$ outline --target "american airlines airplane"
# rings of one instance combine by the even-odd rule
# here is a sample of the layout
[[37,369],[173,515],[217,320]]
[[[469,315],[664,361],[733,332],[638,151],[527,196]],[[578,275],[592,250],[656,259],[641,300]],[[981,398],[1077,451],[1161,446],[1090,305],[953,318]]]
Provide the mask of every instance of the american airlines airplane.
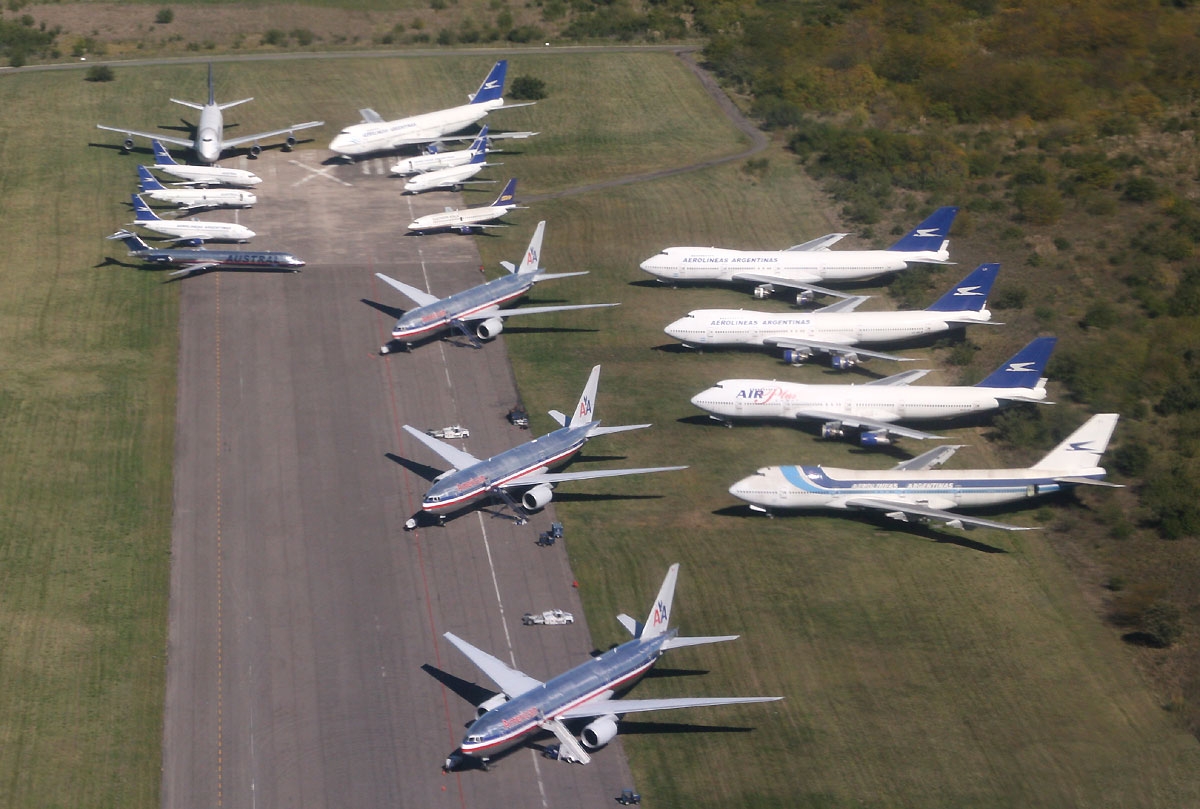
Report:
[[891,247],[884,250],[847,251],[829,251],[830,247],[849,234],[833,233],[781,251],[747,251],[710,247],[670,247],[641,263],[640,268],[665,283],[692,282],[753,283],[755,298],[766,298],[776,291],[776,287],[802,290],[796,297],[797,304],[811,302],[813,293],[845,297],[843,293],[815,285],[819,283],[854,281],[905,269],[914,264],[949,264],[949,235],[958,207],[944,207],[937,210]]
[[460,187],[469,182],[484,168],[490,165],[486,162],[487,146],[487,129],[485,125],[470,147],[470,160],[461,165],[438,169],[413,176],[406,181],[403,187],[404,193],[418,193],[429,190]]
[[128,230],[120,230],[106,238],[123,240],[129,251],[129,255],[150,264],[183,265],[180,269],[173,271],[170,276],[197,273],[212,269],[282,270],[296,272],[305,265],[304,261],[287,252],[236,250],[218,250],[203,248],[152,248],[140,238]]
[[260,184],[263,179],[249,171],[213,165],[195,166],[180,163],[174,160],[158,138],[150,140],[155,158],[154,169],[179,178],[184,182],[179,184],[206,186],[219,185],[241,187],[251,187]]
[[898,421],[942,419],[999,409],[1016,402],[1040,402],[1045,399],[1047,378],[1040,376],[1056,343],[1056,337],[1036,338],[982,381],[972,386],[909,386],[929,371],[910,371],[858,385],[830,384],[806,384],[757,379],[726,379],[692,397],[691,403],[728,425],[732,419],[809,419],[822,421],[822,438],[841,438],[848,428],[859,431],[859,442],[864,446],[887,445],[896,436],[925,440],[941,437],[894,423]]
[[[390,354],[397,343],[407,348],[417,341],[447,328],[452,328],[460,332],[478,348],[481,340],[493,339],[503,331],[503,319],[507,317],[584,309],[614,307],[618,303],[542,306],[505,310],[499,307],[525,295],[537,282],[588,274],[584,272],[550,274],[543,272],[538,266],[546,221],[540,221],[519,267],[514,268],[511,263],[501,262],[509,274],[442,299],[380,273],[375,275],[418,305],[399,318],[392,330],[392,341],[380,348],[380,354]],[[475,323],[474,331],[467,327],[469,323]]]
[[[342,155],[354,158],[381,152],[394,150],[403,146],[447,140],[446,136],[456,133],[481,120],[491,111],[527,106],[534,102],[506,105],[502,97],[508,62],[503,59],[496,63],[467,104],[424,114],[386,121],[374,110],[369,108],[360,110],[363,122],[343,128],[330,144],[330,149]],[[528,138],[537,132],[512,132],[491,135],[491,139],[504,138]]]
[[873,511],[903,522],[938,522],[954,528],[986,527],[1007,530],[1026,530],[1030,528],[956,513],[950,509],[993,506],[1045,495],[1073,485],[1119,486],[1102,481],[1107,472],[1098,464],[1117,423],[1118,414],[1098,414],[1091,418],[1039,461],[1029,468],[932,470],[951,456],[959,446],[941,446],[885,471],[840,469],[820,466],[768,466],[732,485],[728,492],[750,504],[751,510],[768,513],[778,509],[830,509]]
[[[550,732],[559,740],[559,761],[587,764],[591,759],[586,749],[595,750],[608,744],[618,733],[618,720],[627,713],[777,701],[783,697],[728,697],[617,699],[616,694],[632,687],[668,649],[735,640],[738,636],[683,637],[669,627],[679,563],[671,565],[644,623],[622,613],[617,619],[634,638],[544,682],[516,669],[449,632],[443,636],[473,662],[499,689],[499,693],[480,704],[460,746],[447,757],[444,770],[464,769],[473,764],[486,768],[493,757],[540,731]],[[576,739],[566,722],[589,719]]]
[[719,309],[694,311],[666,326],[665,333],[690,347],[758,345],[782,348],[784,360],[792,364],[803,362],[817,353],[829,354],[832,367],[842,369],[853,367],[862,357],[904,361],[912,359],[861,348],[861,344],[890,343],[944,332],[956,327],[990,322],[991,316],[986,303],[999,269],[999,263],[981,265],[925,310],[857,312],[852,310],[868,298],[862,296],[846,299],[810,313],[777,313]]
[[[687,468],[680,466],[551,473],[549,469],[565,462],[579,451],[589,439],[601,435],[647,428],[650,424],[604,427],[596,420],[594,411],[600,368],[597,364],[593,369],[575,410],[569,417],[556,410],[549,413],[561,426],[557,430],[486,459],[481,459],[405,424],[405,430],[448,463],[452,468],[437,477],[424,496],[421,507],[423,512],[445,515],[485,496],[497,496],[516,514],[519,524],[525,523],[527,513],[543,509],[552,499],[554,486],[561,482],[680,470]],[[508,492],[513,488],[525,489],[519,504]]]
[[515,200],[516,178],[511,178],[498,197],[491,204],[460,209],[446,208],[444,212],[429,214],[418,218],[408,225],[408,230],[420,233],[435,230],[457,230],[465,235],[478,228],[506,227],[489,223],[520,207]]
[[235,188],[195,188],[165,187],[143,164],[138,167],[140,193],[154,200],[177,205],[187,211],[225,207],[245,208],[253,206],[257,201],[257,196],[246,190]]
[[324,121],[312,121],[270,131],[227,139],[223,135],[223,110],[254,100],[250,98],[222,104],[216,103],[212,63],[208,67],[208,102],[202,104],[170,98],[172,102],[201,111],[193,140],[159,134],[97,124],[97,128],[125,134],[124,149],[133,149],[133,137],[136,136],[192,148],[197,156],[203,163],[212,164],[218,160],[224,150],[251,144],[249,151],[254,157],[261,153],[260,140],[285,135],[288,149],[297,143],[294,132],[323,125]]
[[165,220],[159,217],[137,193],[131,196],[135,217],[135,224],[156,232],[179,239],[229,241],[238,242],[247,241],[255,236],[255,232],[243,225],[226,222],[203,221],[193,219]]

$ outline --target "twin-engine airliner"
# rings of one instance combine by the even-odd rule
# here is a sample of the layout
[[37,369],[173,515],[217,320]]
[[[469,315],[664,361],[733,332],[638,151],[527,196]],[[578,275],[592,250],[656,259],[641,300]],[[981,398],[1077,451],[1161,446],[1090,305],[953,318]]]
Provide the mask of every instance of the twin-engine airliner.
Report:
[[475,229],[505,227],[503,224],[489,224],[512,210],[521,207],[515,201],[516,178],[511,178],[493,203],[486,205],[457,209],[447,207],[443,212],[421,216],[408,225],[408,230],[420,233],[436,230],[457,230],[465,235]]
[[[616,699],[616,693],[628,690],[669,649],[735,640],[738,636],[683,637],[669,627],[679,563],[671,565],[644,624],[623,613],[617,619],[634,638],[565,672],[544,682],[516,669],[449,632],[443,636],[472,661],[501,691],[477,707],[477,718],[470,725],[460,746],[448,756],[443,769],[452,770],[477,762],[486,768],[488,760],[539,731],[549,731],[559,740],[559,760],[584,764],[591,762],[587,751],[603,747],[617,735],[619,718],[628,713],[776,701],[783,697],[717,697],[638,699]],[[589,719],[577,738],[566,722]]]
[[138,236],[127,230],[121,230],[106,238],[122,240],[129,251],[129,255],[150,264],[182,265],[180,269],[173,271],[170,275],[181,275],[197,273],[212,269],[241,269],[271,271],[287,271],[298,272],[306,263],[290,253],[273,251],[221,250],[202,248],[152,248]]
[[156,138],[151,140],[152,150],[155,157],[154,169],[178,178],[182,181],[181,185],[252,187],[262,183],[262,178],[247,170],[229,168],[216,165],[191,165],[180,163],[174,159],[159,140]]
[[131,199],[135,217],[135,224],[164,235],[183,240],[215,241],[247,241],[255,236],[255,232],[243,225],[227,222],[176,219],[166,220],[159,217],[138,194],[132,194]]
[[257,201],[257,196],[249,191],[237,188],[224,188],[166,187],[143,165],[138,165],[140,193],[156,201],[177,205],[186,211],[191,211],[226,207],[235,208],[245,208],[253,206]]

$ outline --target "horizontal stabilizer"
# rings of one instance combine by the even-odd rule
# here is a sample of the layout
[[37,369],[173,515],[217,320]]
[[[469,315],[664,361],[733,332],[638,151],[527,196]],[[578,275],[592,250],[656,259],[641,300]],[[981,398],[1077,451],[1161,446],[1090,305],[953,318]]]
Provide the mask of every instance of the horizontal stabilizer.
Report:
[[200,110],[204,110],[204,105],[198,103],[172,98],[168,99],[173,103],[174,103],[193,109]]
[[567,416],[560,411],[551,409],[548,413],[560,427],[565,427],[567,424]]
[[1090,485],[1111,488],[1124,488],[1124,485],[1103,480],[1079,476],[1064,476],[1060,477],[1056,477],[1055,481],[1061,483],[1066,483],[1078,485]]
[[642,631],[644,627],[641,623],[629,615],[622,613],[617,616],[618,622],[634,637],[640,637]]
[[662,649],[670,649],[701,645],[730,641],[734,640],[740,637],[739,635],[727,635],[725,636],[709,636],[681,637],[677,636],[666,641],[662,644]]
[[589,437],[593,437],[610,434],[648,428],[653,425],[647,422],[646,424],[611,426],[598,426],[593,428],[589,433]]
[[254,100],[253,96],[239,100],[231,102],[222,103],[218,105],[219,109],[223,110],[231,108]]

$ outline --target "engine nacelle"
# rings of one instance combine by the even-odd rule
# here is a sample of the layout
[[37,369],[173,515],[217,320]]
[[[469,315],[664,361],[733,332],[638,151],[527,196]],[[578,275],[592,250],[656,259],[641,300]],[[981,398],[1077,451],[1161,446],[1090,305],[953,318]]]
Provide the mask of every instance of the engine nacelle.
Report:
[[763,285],[756,286],[753,291],[753,296],[757,299],[766,299],[770,297],[774,290],[773,286],[769,284],[761,284]]
[[488,712],[497,708],[509,701],[505,694],[497,694],[477,706],[476,710],[477,718],[482,716]]
[[798,305],[805,305],[810,304],[814,301],[815,297],[814,293],[810,290],[803,290],[795,294],[795,303]]
[[135,145],[134,141],[132,137],[127,136],[124,140],[122,145],[125,151],[131,151]]
[[839,370],[847,370],[854,367],[859,364],[859,359],[857,355],[853,353],[847,354],[835,354],[831,356],[830,363],[833,368]]
[[544,483],[533,487],[523,494],[522,499],[522,506],[529,511],[536,511],[542,509],[552,500],[553,492],[552,487],[548,484]]
[[285,148],[289,151],[295,147],[297,140],[294,133],[289,133],[285,141]]
[[801,364],[812,357],[813,351],[806,349],[784,349],[783,354],[784,362],[793,365],[797,365]]
[[617,735],[617,715],[609,714],[596,719],[585,727],[581,733],[581,740],[588,749],[595,750],[609,743]]
[[860,444],[865,447],[878,446],[887,446],[893,443],[891,438],[885,431],[866,431],[860,434]]
[[845,433],[843,425],[839,422],[827,422],[822,425],[821,430],[821,438],[826,439],[833,439],[842,438]]
[[476,327],[476,334],[480,340],[489,340],[499,335],[503,330],[503,320],[499,317],[486,319]]
[[257,144],[253,144],[249,149],[249,154],[251,157],[256,158],[260,155],[262,151],[262,147]]

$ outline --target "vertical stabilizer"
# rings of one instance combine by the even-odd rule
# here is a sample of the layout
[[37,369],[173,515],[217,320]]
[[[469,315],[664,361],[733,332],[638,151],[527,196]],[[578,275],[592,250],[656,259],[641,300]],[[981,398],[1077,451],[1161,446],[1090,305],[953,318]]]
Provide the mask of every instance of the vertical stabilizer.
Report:
[[534,273],[538,271],[544,231],[545,227],[545,219],[538,223],[527,249],[517,270],[517,274],[523,274]]
[[470,148],[471,156],[470,164],[475,164],[482,163],[486,158],[488,143],[487,136],[488,130],[488,126],[484,125],[472,143]]
[[147,221],[159,221],[160,219],[143,199],[136,193],[131,195],[133,209],[135,213],[135,219],[140,222]]
[[1119,414],[1107,413],[1095,415],[1069,436],[1036,464],[1031,468],[1039,470],[1050,470],[1067,472],[1093,469],[1099,466],[1100,459],[1107,446],[1119,418]]
[[105,238],[112,239],[119,239],[124,242],[131,254],[149,250],[149,246],[139,237],[135,234],[127,230],[123,229]]
[[147,167],[142,164],[137,167],[139,178],[140,189],[142,192],[159,190],[166,190],[164,186],[154,176]]
[[501,58],[493,67],[483,82],[475,93],[470,96],[470,104],[478,104],[502,98],[507,68],[507,60]]
[[669,569],[654,603],[651,608],[643,627],[640,637],[644,639],[656,637],[667,632],[672,606],[673,597],[680,563],[673,563]]
[[575,409],[569,417],[566,424],[570,427],[576,427],[593,422],[595,403],[601,366],[597,365],[592,368],[588,381]]
[[954,220],[959,209],[955,207],[943,207],[938,209],[915,228],[888,249],[889,251],[906,252],[914,252],[923,251],[936,252],[942,249],[943,242],[947,241]]
[[925,311],[950,312],[982,311],[985,307],[1000,267],[998,263],[982,264],[929,307]]
[[208,99],[207,104],[211,106],[215,105],[215,88],[213,68],[213,64],[209,61],[208,68]]
[[156,165],[163,166],[169,166],[180,165],[171,156],[163,144],[158,139],[152,139],[152,147]]
[[983,380],[975,385],[977,387],[1000,388],[1035,388],[1042,378],[1043,371],[1056,344],[1056,337],[1040,337],[1033,340]]
[[511,178],[502,191],[492,204],[491,207],[500,207],[515,204],[515,191],[517,183],[517,178]]

